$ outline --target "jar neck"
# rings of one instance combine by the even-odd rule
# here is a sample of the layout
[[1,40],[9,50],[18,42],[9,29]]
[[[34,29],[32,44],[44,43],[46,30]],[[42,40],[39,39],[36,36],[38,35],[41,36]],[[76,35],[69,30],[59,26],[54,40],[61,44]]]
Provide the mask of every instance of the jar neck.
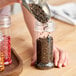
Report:
[[54,30],[55,29],[53,21],[51,19],[46,23],[44,24],[38,21],[36,21],[34,30],[38,32],[45,32],[52,33]]

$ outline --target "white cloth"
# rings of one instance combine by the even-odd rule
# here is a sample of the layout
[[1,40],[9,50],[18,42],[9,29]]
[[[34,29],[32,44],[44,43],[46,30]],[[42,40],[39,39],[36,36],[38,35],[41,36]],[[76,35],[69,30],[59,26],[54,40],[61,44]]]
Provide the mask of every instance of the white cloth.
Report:
[[66,3],[68,4],[64,4],[59,6],[52,6],[48,4],[49,8],[50,8],[50,12],[51,16],[62,21],[75,25],[76,25],[76,3]]

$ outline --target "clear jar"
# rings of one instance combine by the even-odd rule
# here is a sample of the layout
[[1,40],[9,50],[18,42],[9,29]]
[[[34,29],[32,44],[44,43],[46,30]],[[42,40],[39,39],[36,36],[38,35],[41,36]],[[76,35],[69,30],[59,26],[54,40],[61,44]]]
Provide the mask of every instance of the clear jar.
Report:
[[53,67],[54,66],[53,61],[53,36],[52,38],[51,34],[54,30],[54,26],[52,21],[50,20],[45,24],[43,24],[37,21],[35,25],[35,32],[36,46],[37,56],[36,67],[40,69],[48,69]]
[[0,51],[4,53],[4,64],[7,65],[12,63],[11,54],[11,41],[10,32],[11,18],[8,16],[0,15]]

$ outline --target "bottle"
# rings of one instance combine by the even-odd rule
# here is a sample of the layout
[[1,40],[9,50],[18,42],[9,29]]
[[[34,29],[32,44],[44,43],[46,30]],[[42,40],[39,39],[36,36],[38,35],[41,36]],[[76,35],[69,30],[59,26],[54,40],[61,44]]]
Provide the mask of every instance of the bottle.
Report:
[[36,41],[36,46],[37,56],[36,67],[39,69],[43,69],[41,70],[45,69],[49,69],[53,67],[54,67],[53,58],[53,36],[52,38],[51,34],[54,30],[54,26],[52,21],[50,19],[48,22],[44,24],[37,21],[35,25],[35,35],[36,39],[35,37]]
[[11,54],[11,41],[10,30],[11,22],[11,18],[10,17],[6,15],[7,16],[3,15],[0,15],[0,51],[4,53],[4,64],[7,65],[12,63]]

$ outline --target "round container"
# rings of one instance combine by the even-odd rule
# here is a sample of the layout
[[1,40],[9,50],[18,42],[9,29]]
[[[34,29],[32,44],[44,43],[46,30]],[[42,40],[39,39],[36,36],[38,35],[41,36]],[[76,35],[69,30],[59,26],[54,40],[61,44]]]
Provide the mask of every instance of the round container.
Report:
[[10,32],[11,18],[10,17],[6,15],[7,16],[1,15],[0,16],[0,52],[1,50],[4,54],[4,64],[7,65],[12,63],[11,56],[11,41]]

